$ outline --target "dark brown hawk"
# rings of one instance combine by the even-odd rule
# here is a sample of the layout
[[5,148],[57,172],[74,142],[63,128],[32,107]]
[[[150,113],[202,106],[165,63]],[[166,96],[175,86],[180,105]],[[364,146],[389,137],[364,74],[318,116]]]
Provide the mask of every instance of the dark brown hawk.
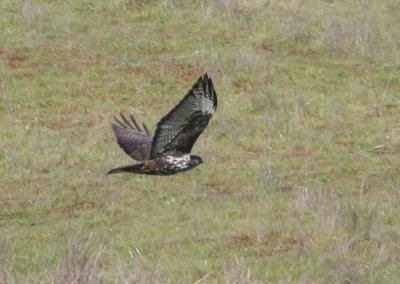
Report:
[[116,122],[111,125],[116,138],[117,142],[124,152],[139,163],[114,169],[108,172],[108,174],[127,172],[154,175],[169,175],[194,168],[203,162],[201,157],[190,154],[191,150],[197,139],[206,127],[210,119],[216,110],[217,106],[217,98],[212,81],[206,73],[204,76],[200,77],[180,103],[158,122],[154,137],[151,136],[145,124],[142,129],[131,115],[130,120],[121,113],[121,120],[115,118]]

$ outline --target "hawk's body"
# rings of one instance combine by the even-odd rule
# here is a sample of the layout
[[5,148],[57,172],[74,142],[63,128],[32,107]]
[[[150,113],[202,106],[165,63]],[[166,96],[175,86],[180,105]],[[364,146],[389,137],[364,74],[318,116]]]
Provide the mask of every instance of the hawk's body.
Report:
[[185,171],[195,167],[203,162],[201,158],[190,154],[193,146],[197,139],[206,127],[217,107],[217,99],[211,78],[206,75],[199,78],[197,82],[177,106],[161,119],[153,137],[149,133],[147,128],[143,123],[143,129],[137,124],[134,118],[130,116],[131,121],[121,114],[122,121],[116,119],[118,124],[112,124],[112,128],[117,140],[117,142],[123,151],[139,163],[114,169],[108,172],[108,174],[123,172],[128,172],[155,175],[167,175],[174,174],[181,171]]

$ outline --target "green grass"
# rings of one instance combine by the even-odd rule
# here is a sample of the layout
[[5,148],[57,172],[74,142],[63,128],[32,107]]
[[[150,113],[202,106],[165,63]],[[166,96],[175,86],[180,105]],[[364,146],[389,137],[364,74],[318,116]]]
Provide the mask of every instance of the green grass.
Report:
[[[400,5],[395,1],[263,1],[259,0],[177,1],[1,1],[0,11],[0,283],[191,283],[265,283],[396,283],[400,277],[400,194],[400,58],[399,43]],[[219,107],[209,126],[196,144],[194,152],[204,158],[205,164],[190,172],[168,177],[126,175],[104,176],[109,169],[132,162],[115,144],[110,125],[113,116],[121,112],[134,114],[137,119],[152,126],[179,101],[200,75],[206,70],[213,78],[219,99]]]

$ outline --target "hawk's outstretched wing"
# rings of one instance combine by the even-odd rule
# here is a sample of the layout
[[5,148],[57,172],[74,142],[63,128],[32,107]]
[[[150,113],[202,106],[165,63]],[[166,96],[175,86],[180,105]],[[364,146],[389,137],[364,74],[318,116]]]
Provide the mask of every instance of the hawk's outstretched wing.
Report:
[[122,148],[125,153],[137,161],[141,161],[149,159],[150,155],[150,151],[152,140],[152,138],[149,133],[148,129],[143,122],[143,126],[144,132],[140,127],[135,120],[132,115],[130,116],[131,122],[121,113],[122,121],[115,117],[117,124],[112,123],[112,128],[118,144]]
[[217,107],[217,98],[212,81],[207,74],[199,78],[197,82],[177,106],[161,119],[157,126],[151,147],[150,159],[166,154],[185,154],[190,153],[193,146],[196,140],[206,127],[210,119],[214,113]]

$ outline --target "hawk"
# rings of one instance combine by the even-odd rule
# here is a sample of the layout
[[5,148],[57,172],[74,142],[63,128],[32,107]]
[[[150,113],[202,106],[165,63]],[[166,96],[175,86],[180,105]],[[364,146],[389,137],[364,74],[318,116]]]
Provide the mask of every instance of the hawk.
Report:
[[148,129],[144,123],[141,128],[131,114],[130,120],[121,113],[121,120],[115,117],[116,123],[112,123],[112,128],[117,142],[124,152],[138,162],[134,164],[121,167],[110,170],[107,174],[126,172],[153,175],[171,175],[180,172],[190,170],[204,162],[201,157],[190,154],[193,146],[200,135],[208,124],[217,107],[217,96],[211,79],[205,74],[197,80],[197,81],[178,105],[174,107],[171,111],[158,122],[154,136],[151,136]]

